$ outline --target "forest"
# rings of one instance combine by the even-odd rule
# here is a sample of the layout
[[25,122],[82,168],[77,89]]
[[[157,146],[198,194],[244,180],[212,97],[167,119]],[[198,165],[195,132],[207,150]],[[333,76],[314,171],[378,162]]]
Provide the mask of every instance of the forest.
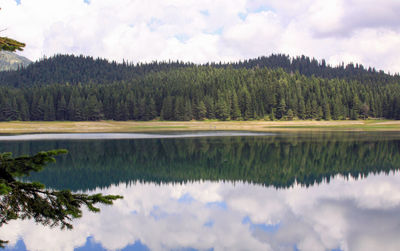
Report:
[[13,71],[0,72],[0,121],[22,120],[27,121],[48,121],[143,120],[175,120],[180,121],[212,119],[225,120],[254,120],[258,119],[277,120],[309,119],[324,120],[362,119],[371,118],[400,119],[400,78],[398,74],[393,75],[357,64],[342,65],[334,67],[327,65],[324,60],[320,61],[303,56],[294,58],[279,54],[233,63],[214,63],[201,65],[179,62],[156,62],[145,64],[119,63],[83,56],[61,55],[43,59],[26,67]]

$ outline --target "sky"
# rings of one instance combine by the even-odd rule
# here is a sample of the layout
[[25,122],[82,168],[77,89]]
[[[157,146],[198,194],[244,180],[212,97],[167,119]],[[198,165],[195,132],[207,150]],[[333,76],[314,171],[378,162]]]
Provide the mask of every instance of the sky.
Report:
[[71,232],[41,225],[31,221],[11,221],[0,229],[0,237],[10,241],[9,247],[15,247],[22,238],[28,250],[74,250],[74,248],[86,246],[86,250],[97,250],[100,246],[108,250],[119,250],[130,247],[126,250],[138,250],[131,247],[139,243],[151,250],[202,250],[292,250],[322,251],[327,250],[353,250],[357,251],[388,250],[399,250],[400,219],[398,215],[400,208],[400,173],[391,175],[383,174],[371,175],[363,179],[345,179],[339,176],[332,178],[329,184],[325,183],[308,187],[297,185],[287,189],[278,189],[239,182],[216,182],[206,181],[177,184],[166,183],[160,184],[136,182],[130,185],[123,183],[103,189],[97,189],[92,193],[115,194],[123,195],[125,199],[116,201],[113,206],[102,206],[101,213],[96,214],[85,211],[83,217],[73,222],[74,228]]
[[331,65],[353,62],[395,73],[400,73],[400,0],[394,0],[241,0],[5,0],[1,0],[0,23],[1,36],[12,37],[27,44],[26,49],[19,54],[33,60],[62,53],[99,57],[120,62],[124,59],[133,62],[150,62],[156,60],[178,60],[198,63],[235,61],[269,55],[273,53],[283,53],[292,56],[304,55],[327,60]]

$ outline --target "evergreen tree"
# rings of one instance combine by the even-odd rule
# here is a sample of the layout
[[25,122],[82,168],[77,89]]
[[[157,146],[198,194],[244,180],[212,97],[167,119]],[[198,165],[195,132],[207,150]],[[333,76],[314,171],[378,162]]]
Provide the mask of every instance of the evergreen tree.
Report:
[[46,105],[43,96],[41,96],[38,101],[36,105],[33,106],[32,112],[31,116],[32,120],[41,121],[39,120],[44,120],[44,114],[46,107]]
[[43,118],[43,120],[48,121],[54,121],[56,119],[55,112],[55,108],[52,96],[50,95],[49,95],[46,97],[45,106]]
[[207,110],[205,105],[203,101],[201,100],[200,100],[197,105],[196,108],[196,119],[199,120],[203,120],[205,119],[207,114]]
[[185,121],[189,121],[192,120],[193,116],[192,108],[190,100],[187,100],[185,104],[184,115],[184,119]]
[[323,119],[326,120],[330,120],[331,118],[331,114],[330,107],[328,102],[324,102],[323,109]]
[[30,116],[28,103],[22,95],[18,95],[17,99],[18,109],[20,113],[20,119],[24,121],[26,121],[30,120]]
[[58,103],[56,115],[56,119],[62,121],[67,119],[67,106],[66,101],[64,97],[64,95],[62,95]]
[[[103,118],[103,116],[101,106],[95,95],[92,95],[88,97],[87,104],[87,119],[93,121],[99,120]],[[125,110],[123,111],[125,118],[129,114],[127,110]]]
[[183,97],[178,97],[175,99],[174,114],[174,119],[180,121],[184,121],[185,119],[185,108],[184,101]]
[[162,107],[160,117],[163,120],[172,120],[174,116],[173,113],[173,104],[172,97],[170,96],[166,96],[168,97],[164,98]]
[[293,120],[294,116],[294,113],[292,109],[289,109],[287,112],[287,119],[289,120]]
[[281,98],[277,108],[277,113],[276,115],[277,119],[283,119],[286,114],[286,103],[284,98]]
[[229,109],[227,104],[225,100],[224,100],[221,96],[217,102],[216,113],[216,117],[219,119],[224,120],[228,120],[229,118]]
[[155,119],[158,113],[157,112],[157,111],[154,99],[153,98],[149,98],[147,104],[146,109],[145,116],[144,120],[150,120]]
[[71,98],[70,96],[69,101],[67,109],[67,114],[68,120],[75,121],[76,119],[75,103],[76,101],[75,96],[71,95]]
[[235,91],[233,91],[232,98],[231,114],[231,118],[234,120],[240,120],[241,118],[241,113],[240,109],[237,95]]

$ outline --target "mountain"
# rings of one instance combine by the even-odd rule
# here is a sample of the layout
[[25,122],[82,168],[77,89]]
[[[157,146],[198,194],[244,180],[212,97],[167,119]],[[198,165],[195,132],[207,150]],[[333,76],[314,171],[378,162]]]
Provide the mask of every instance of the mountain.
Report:
[[25,68],[26,67],[33,62],[30,61],[30,60],[22,56],[20,56],[14,53],[6,51],[1,51],[0,54],[0,71],[18,70],[21,66]]

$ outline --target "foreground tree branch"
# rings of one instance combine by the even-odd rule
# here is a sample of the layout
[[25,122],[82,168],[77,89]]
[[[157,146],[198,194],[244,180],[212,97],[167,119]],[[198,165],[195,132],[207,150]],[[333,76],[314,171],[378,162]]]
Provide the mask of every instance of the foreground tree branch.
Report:
[[25,44],[17,41],[13,39],[11,39],[7,37],[0,37],[0,51],[3,50],[7,51],[11,51],[13,52],[17,50],[22,51],[25,46]]
[[[82,216],[82,205],[86,206],[91,212],[100,212],[99,208],[94,205],[99,204],[112,204],[114,200],[122,198],[122,196],[97,194],[91,195],[76,193],[66,190],[57,191],[47,190],[43,184],[36,182],[29,183],[19,181],[17,178],[28,176],[30,172],[38,172],[46,165],[56,160],[53,156],[68,153],[63,149],[44,152],[40,152],[32,156],[24,156],[13,158],[11,153],[4,153],[0,154],[0,228],[11,220],[22,219],[33,219],[37,222],[49,227],[59,226],[63,229],[73,229],[71,221]],[[0,240],[0,247],[3,247],[8,242]]]

